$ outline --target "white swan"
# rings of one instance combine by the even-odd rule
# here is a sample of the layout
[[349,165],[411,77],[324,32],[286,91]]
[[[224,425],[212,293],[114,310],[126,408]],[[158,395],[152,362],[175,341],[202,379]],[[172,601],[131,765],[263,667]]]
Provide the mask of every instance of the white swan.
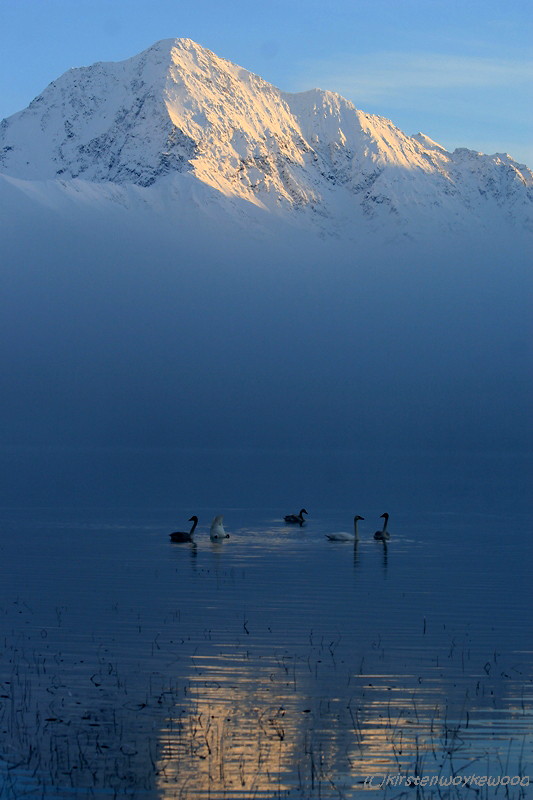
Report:
[[211,541],[219,541],[226,538],[229,538],[229,534],[226,533],[223,524],[223,515],[218,515],[213,518],[210,530],[210,537]]
[[351,541],[355,543],[359,541],[358,525],[358,521],[365,519],[361,516],[357,514],[354,518],[354,533],[343,532],[339,532],[330,534],[326,534],[326,538],[327,538],[331,541],[345,541],[343,542]]
[[302,508],[298,515],[291,514],[289,515],[285,515],[284,520],[286,523],[303,525],[305,521],[303,515],[308,513],[305,508]]
[[188,542],[193,541],[192,537],[198,523],[198,516],[193,516],[188,520],[194,523],[193,524],[189,532],[185,532],[177,531],[169,534],[171,541],[176,542]]
[[379,540],[386,541],[390,539],[390,534],[387,530],[387,526],[389,517],[389,513],[385,513],[380,516],[384,518],[384,522],[382,530],[379,530],[374,533],[374,539]]

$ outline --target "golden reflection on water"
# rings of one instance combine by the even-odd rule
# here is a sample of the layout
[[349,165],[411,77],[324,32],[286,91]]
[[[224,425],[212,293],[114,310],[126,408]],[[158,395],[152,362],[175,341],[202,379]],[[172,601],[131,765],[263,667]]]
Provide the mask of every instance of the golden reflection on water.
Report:
[[[355,676],[340,672],[333,663],[319,676],[314,665],[286,653],[282,656],[264,656],[262,662],[230,654],[215,659],[194,657],[195,669],[190,675],[186,695],[160,731],[157,766],[157,788],[163,800],[179,797],[272,797],[273,792],[309,797],[334,792],[347,793],[351,798],[364,790],[364,780],[368,775],[445,774],[453,771],[457,759],[469,760],[469,740],[478,738],[483,725],[484,704],[471,703],[466,714],[466,696],[457,696],[451,704],[449,688],[436,680],[422,687],[414,675],[367,674]],[[505,729],[491,731],[491,736],[505,738]],[[511,725],[517,731],[516,717]]]
[[418,750],[433,750],[440,731],[435,720],[439,692],[437,687],[418,699],[417,690],[401,688],[391,691],[383,685],[382,676],[365,676],[365,680],[373,679],[378,684],[350,696],[338,695],[333,685],[329,694],[315,695],[313,670],[309,668],[306,681],[303,663],[290,663],[291,659],[270,659],[262,665],[228,657],[217,661],[196,659],[198,670],[191,674],[186,698],[160,732],[157,788],[165,800],[175,797],[226,796],[241,792],[246,796],[271,795],[274,786],[278,792],[297,789],[305,796],[312,793],[320,783],[354,790],[370,773],[395,773],[411,760],[412,753]]
[[160,758],[156,768],[159,774],[158,787],[166,798],[165,789],[177,785],[191,796],[207,793],[222,793],[232,790],[253,794],[271,790],[274,780],[279,789],[289,788],[281,777],[295,756],[298,727],[293,697],[289,706],[286,687],[273,678],[270,665],[260,671],[244,663],[228,666],[203,664],[199,673],[191,675],[186,706],[179,708],[160,734]]

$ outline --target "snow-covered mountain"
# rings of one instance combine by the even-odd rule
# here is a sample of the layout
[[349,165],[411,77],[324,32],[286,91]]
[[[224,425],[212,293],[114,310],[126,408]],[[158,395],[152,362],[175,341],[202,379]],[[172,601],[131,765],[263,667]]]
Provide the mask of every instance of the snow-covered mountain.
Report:
[[185,202],[201,207],[213,202],[226,212],[257,216],[257,210],[329,233],[359,235],[361,230],[415,234],[423,226],[437,226],[445,231],[502,225],[533,231],[533,173],[506,154],[486,155],[460,148],[452,154],[423,134],[408,137],[387,119],[360,111],[337,93],[316,89],[296,94],[283,92],[252,73],[216,55],[186,38],[162,40],[132,59],[70,70],[47,87],[26,109],[4,120],[0,126],[0,171],[10,178],[10,189],[30,191],[22,182],[59,182],[36,193],[83,191],[92,183],[91,193],[127,206],[140,200],[161,205],[172,213]]

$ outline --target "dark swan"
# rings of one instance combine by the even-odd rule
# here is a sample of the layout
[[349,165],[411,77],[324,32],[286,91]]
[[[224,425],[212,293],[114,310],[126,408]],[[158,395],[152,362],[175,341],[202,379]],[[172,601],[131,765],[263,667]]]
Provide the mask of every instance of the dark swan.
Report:
[[387,541],[390,539],[390,534],[387,530],[387,526],[389,518],[389,513],[385,513],[380,516],[384,518],[384,522],[382,530],[379,530],[374,533],[374,539],[378,540]]
[[171,541],[176,542],[188,542],[193,541],[192,537],[198,523],[198,516],[193,516],[188,520],[194,523],[193,524],[189,532],[183,532],[179,531],[175,532],[169,534]]
[[302,508],[298,515],[291,514],[284,517],[284,522],[292,524],[299,524],[301,527],[305,521],[303,515],[308,513],[306,509]]

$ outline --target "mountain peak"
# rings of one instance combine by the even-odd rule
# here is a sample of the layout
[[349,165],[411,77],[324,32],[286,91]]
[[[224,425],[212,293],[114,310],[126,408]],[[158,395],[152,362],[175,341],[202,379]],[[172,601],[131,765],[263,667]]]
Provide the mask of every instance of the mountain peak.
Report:
[[411,138],[418,141],[422,146],[428,150],[434,150],[439,151],[444,153],[446,152],[445,148],[433,140],[428,136],[420,132],[413,135]]

